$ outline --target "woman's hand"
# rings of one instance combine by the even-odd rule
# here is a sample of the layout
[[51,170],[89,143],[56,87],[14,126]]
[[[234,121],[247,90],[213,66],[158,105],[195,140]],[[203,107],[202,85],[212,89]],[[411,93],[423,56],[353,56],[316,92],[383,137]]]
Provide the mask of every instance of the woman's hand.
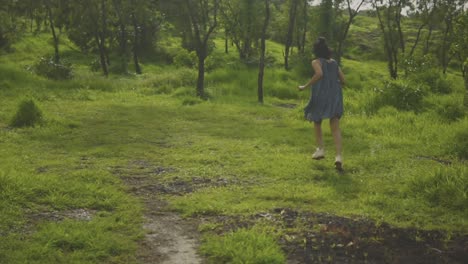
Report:
[[297,87],[299,88],[298,89],[301,91],[305,89],[307,87],[305,85],[301,85]]

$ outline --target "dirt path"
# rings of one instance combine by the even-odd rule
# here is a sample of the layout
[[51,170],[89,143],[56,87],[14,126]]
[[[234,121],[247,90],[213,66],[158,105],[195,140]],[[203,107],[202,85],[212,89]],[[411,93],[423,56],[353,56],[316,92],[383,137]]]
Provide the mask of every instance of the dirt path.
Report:
[[199,234],[197,230],[198,225],[195,221],[182,219],[179,215],[169,210],[166,202],[161,200],[160,196],[165,187],[154,177],[168,170],[160,167],[156,167],[142,161],[135,161],[130,166],[115,168],[114,172],[121,177],[127,185],[132,193],[144,202],[145,207],[144,212],[144,221],[143,226],[145,233],[145,237],[140,243],[137,255],[139,263],[181,264],[199,264],[203,263],[202,258],[198,255],[197,250],[199,243]]

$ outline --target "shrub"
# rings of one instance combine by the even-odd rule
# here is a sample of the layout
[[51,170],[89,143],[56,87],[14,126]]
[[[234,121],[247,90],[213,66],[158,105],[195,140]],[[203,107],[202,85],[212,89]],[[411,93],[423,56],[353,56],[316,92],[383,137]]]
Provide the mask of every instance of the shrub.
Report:
[[439,169],[431,174],[427,174],[421,177],[416,178],[410,183],[411,192],[418,194],[432,204],[456,210],[468,210],[468,170],[465,168],[457,168],[449,167],[447,168]]
[[435,93],[446,94],[450,93],[452,90],[452,85],[442,73],[438,69],[434,67],[435,63],[435,59],[433,57],[426,55],[427,56],[408,58],[404,60],[403,67],[406,74],[406,78],[414,82],[422,83],[428,86],[430,91]]
[[439,115],[439,116],[448,121],[456,121],[462,119],[465,115],[465,110],[463,104],[459,102],[452,100],[444,100],[441,104],[437,105],[437,109],[436,110]]
[[187,97],[183,99],[182,104],[183,105],[187,106],[199,104],[203,102],[203,100],[197,97]]
[[453,139],[453,153],[459,158],[464,160],[468,160],[468,126],[464,126],[466,127],[455,132]]
[[424,84],[416,83],[406,80],[391,80],[385,82],[384,90],[376,90],[380,94],[377,99],[381,105],[389,105],[401,110],[413,111],[418,112],[422,111],[423,101],[424,97],[427,92],[427,88]]
[[32,99],[28,100],[25,100],[21,102],[15,115],[9,124],[13,127],[29,127],[34,126],[42,122],[43,114],[42,116],[42,111],[40,110]]
[[56,80],[64,80],[73,78],[73,73],[72,68],[70,63],[56,63],[52,57],[47,58],[45,57],[41,57],[38,63],[35,64],[34,69],[37,74],[46,78]]
[[196,55],[194,51],[190,52],[185,49],[179,49],[177,53],[174,58],[174,64],[177,66],[182,67],[186,67],[193,68],[197,67],[197,60],[198,60]]

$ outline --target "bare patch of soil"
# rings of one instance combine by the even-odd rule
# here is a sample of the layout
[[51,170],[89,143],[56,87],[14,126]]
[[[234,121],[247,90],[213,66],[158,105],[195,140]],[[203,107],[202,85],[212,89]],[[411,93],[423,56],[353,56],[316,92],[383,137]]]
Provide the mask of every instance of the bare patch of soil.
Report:
[[300,212],[286,208],[278,208],[271,212],[261,213],[247,217],[214,216],[205,218],[205,221],[220,223],[220,228],[212,231],[220,234],[240,228],[248,228],[260,221],[264,221],[283,230],[283,234],[280,239],[280,243],[288,256],[288,264],[333,263],[402,263],[414,264],[465,263],[468,258],[468,234],[450,234],[440,231],[430,231],[396,228],[386,224],[377,225],[372,221],[365,219],[352,219],[326,214],[306,212]]

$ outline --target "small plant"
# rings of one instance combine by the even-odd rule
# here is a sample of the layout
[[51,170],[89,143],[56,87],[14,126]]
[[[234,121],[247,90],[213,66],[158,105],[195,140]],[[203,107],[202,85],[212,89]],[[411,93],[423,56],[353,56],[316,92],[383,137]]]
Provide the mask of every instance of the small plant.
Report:
[[72,68],[70,63],[56,63],[52,57],[41,57],[38,63],[34,67],[35,72],[39,75],[45,77],[49,79],[58,80],[65,80],[73,78],[73,73]]
[[197,97],[188,97],[184,99],[183,98],[182,105],[194,105],[199,104],[203,102],[203,100]]
[[32,127],[42,122],[43,117],[42,112],[37,106],[33,100],[29,99],[30,100],[25,100],[20,103],[18,110],[12,120],[10,124],[13,127]]
[[206,242],[202,247],[202,251],[206,254],[210,256],[214,263],[241,263],[266,264],[285,263],[285,258],[280,248],[272,237],[265,233],[260,231],[241,229],[230,233],[221,238],[215,237],[209,237]]
[[454,168],[450,167],[437,170],[431,174],[416,178],[411,184],[411,191],[418,194],[428,201],[429,203],[443,207],[449,208],[455,210],[468,210],[468,170],[465,168]]
[[465,113],[464,106],[460,103],[454,100],[446,100],[441,103],[441,104],[437,106],[437,112],[439,116],[446,120],[451,121],[456,121],[462,119],[465,115]]

